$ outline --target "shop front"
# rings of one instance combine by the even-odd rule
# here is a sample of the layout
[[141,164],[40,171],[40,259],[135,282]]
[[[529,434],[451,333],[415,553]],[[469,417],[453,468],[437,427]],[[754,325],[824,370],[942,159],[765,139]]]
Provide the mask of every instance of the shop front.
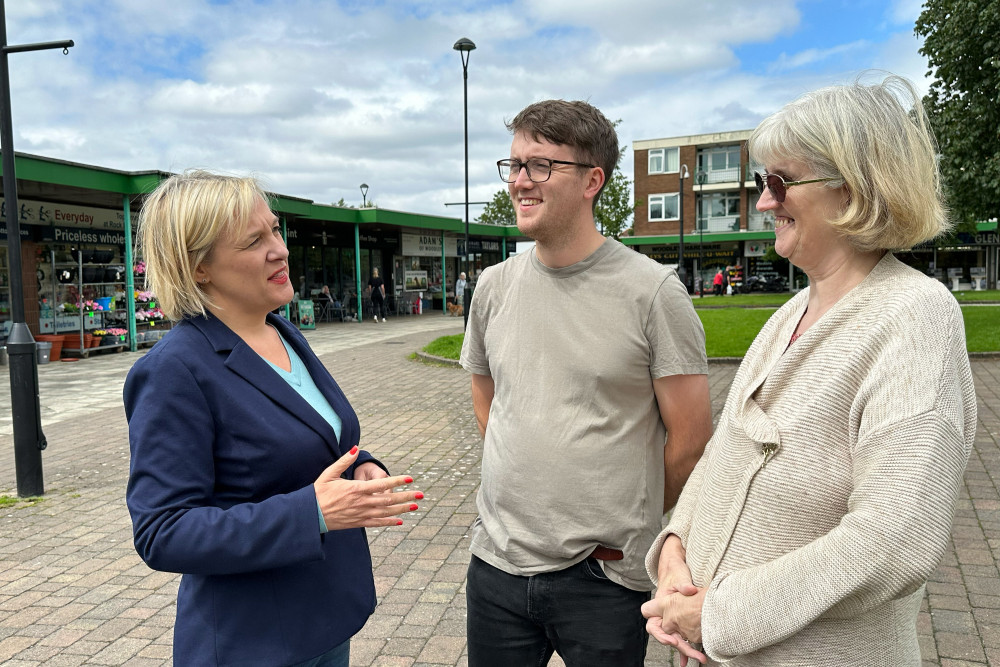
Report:
[[404,231],[400,234],[401,239],[400,254],[394,259],[394,290],[396,298],[403,304],[407,304],[411,312],[415,309],[421,312],[428,309],[444,311],[446,299],[453,295],[455,281],[461,268],[459,264],[459,236],[453,233],[439,232],[415,233]]
[[[129,325],[134,323],[136,339],[155,341],[169,325],[152,299],[145,298],[141,275],[136,279],[135,310],[131,316],[126,292],[128,281],[123,211],[24,199],[19,201],[23,276],[22,281],[26,323],[33,335],[46,342],[60,341],[52,348],[66,354],[77,353],[87,357],[95,346],[109,349],[129,347]],[[1,234],[3,264],[0,268],[0,281],[3,291],[0,297],[0,314],[5,339],[10,325],[9,277],[7,273],[7,238],[5,224]]]

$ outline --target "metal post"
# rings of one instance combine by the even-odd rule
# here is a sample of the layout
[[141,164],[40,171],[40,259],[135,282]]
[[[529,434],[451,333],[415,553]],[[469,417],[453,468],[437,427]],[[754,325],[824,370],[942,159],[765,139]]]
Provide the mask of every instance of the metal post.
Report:
[[14,155],[8,57],[9,53],[57,48],[62,48],[66,54],[73,41],[55,42],[8,46],[4,2],[0,0],[0,108],[0,152],[2,152],[3,190],[7,214],[8,259],[11,312],[11,330],[6,345],[8,355],[17,493],[22,497],[43,495],[44,487],[41,452],[47,445],[41,426],[36,343],[25,321],[19,213]]
[[126,193],[123,197],[123,213],[125,242],[126,280],[125,284],[127,317],[128,344],[128,349],[133,352],[137,350],[136,336],[134,267],[135,259],[132,252],[132,236],[131,221],[130,198]]
[[679,171],[679,223],[680,221],[679,236],[678,265],[678,275],[686,291],[687,288],[686,277],[686,270],[684,264],[683,254],[684,246],[684,223],[683,194],[684,179],[688,178],[689,172],[686,164],[681,164]]
[[362,293],[361,281],[360,248],[360,239],[359,224],[355,222],[354,229],[355,252],[356,286],[357,322],[359,323],[363,322],[362,303],[361,291]]
[[698,274],[701,280],[699,294],[699,298],[703,298],[704,286],[703,253],[703,230],[704,222],[697,214],[697,210],[700,203],[701,208],[705,208],[703,190],[704,184],[707,179],[707,173],[702,170],[697,172],[696,178],[700,188],[700,198],[696,202],[696,223],[699,229],[699,253]]
[[459,51],[462,60],[463,72],[463,106],[464,128],[465,164],[465,230],[464,264],[467,282],[463,296],[463,329],[467,328],[469,314],[471,302],[471,292],[469,285],[471,274],[469,263],[469,177],[468,104],[467,86],[468,76],[468,64],[471,51],[477,47],[472,41],[463,37],[454,44],[453,49]]

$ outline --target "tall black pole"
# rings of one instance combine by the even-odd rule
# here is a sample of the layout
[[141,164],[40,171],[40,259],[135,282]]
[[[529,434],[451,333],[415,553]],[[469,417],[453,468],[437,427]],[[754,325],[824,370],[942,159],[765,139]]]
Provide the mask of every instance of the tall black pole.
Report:
[[704,220],[697,214],[699,203],[703,210],[705,206],[704,199],[703,188],[707,175],[705,171],[697,171],[697,181],[700,186],[700,198],[696,202],[696,221],[699,231],[699,252],[698,275],[700,279],[699,299],[703,297],[704,285],[703,248],[703,234]]
[[687,288],[686,277],[686,272],[683,255],[684,247],[684,211],[683,206],[684,180],[688,175],[688,168],[686,164],[682,164],[679,169],[679,220],[680,224],[679,235],[678,268],[678,275],[686,291]]
[[468,284],[471,274],[469,263],[469,154],[468,127],[468,98],[467,94],[468,64],[471,51],[477,47],[472,41],[466,38],[462,38],[452,47],[460,52],[463,68],[463,105],[464,127],[465,173],[465,190],[464,259],[463,265],[466,273],[466,284],[463,294],[463,328],[467,328],[469,314],[471,303],[471,291]]
[[8,46],[7,39],[4,1],[0,0],[0,111],[0,150],[2,154],[3,188],[8,245],[8,258],[11,313],[12,319],[10,332],[6,345],[9,361],[9,368],[17,492],[22,497],[43,495],[44,489],[41,452],[47,445],[41,426],[36,349],[36,343],[25,321],[21,252],[20,226],[14,155],[8,56],[11,53],[62,47],[65,53],[74,43],[70,41]]

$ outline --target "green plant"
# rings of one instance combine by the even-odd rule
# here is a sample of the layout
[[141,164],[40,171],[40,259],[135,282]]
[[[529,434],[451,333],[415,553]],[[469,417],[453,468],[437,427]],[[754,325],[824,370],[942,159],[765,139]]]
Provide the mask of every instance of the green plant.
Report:
[[36,496],[21,498],[4,495],[0,495],[0,507],[11,507],[22,503],[26,506],[31,506],[43,501],[43,497]]
[[423,351],[431,355],[454,360],[459,359],[464,338],[464,334],[457,334],[436,339],[423,348]]

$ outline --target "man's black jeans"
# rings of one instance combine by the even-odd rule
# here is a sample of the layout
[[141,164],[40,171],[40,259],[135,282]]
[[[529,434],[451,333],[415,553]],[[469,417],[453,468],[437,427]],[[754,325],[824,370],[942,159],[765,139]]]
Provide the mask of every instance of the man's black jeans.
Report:
[[556,650],[568,667],[643,666],[648,637],[640,610],[642,604],[650,599],[650,593],[630,590],[609,580],[596,559],[590,558],[564,570],[525,577],[507,574],[472,555],[467,578],[467,627],[469,667],[544,667]]

